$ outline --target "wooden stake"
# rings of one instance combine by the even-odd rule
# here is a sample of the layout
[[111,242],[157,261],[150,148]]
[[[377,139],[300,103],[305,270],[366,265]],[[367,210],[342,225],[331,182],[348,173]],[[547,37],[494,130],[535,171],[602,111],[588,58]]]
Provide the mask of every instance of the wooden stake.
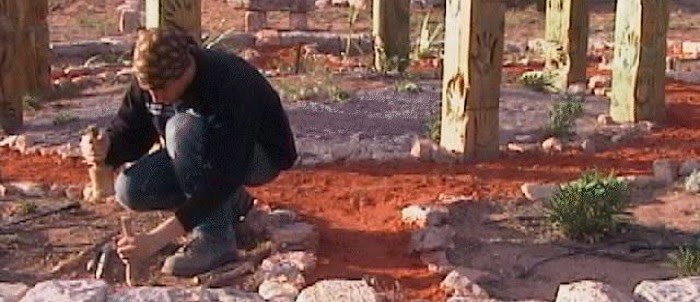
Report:
[[504,22],[505,6],[503,2],[498,0],[447,0],[446,21],[443,87],[442,94],[442,109],[440,146],[467,159],[488,158],[497,156],[499,151],[499,104],[504,34]]
[[[128,286],[137,286],[138,283],[137,270],[138,269],[136,261],[135,262],[133,258],[126,262],[125,276],[125,280]],[[123,216],[121,218],[121,222],[122,232],[123,236],[133,236],[132,222],[131,217]]]
[[545,53],[546,59],[546,69],[555,75],[553,85],[561,91],[566,91],[570,84],[579,83],[586,83],[586,67],[588,40],[588,32],[589,20],[588,9],[586,4],[587,0],[547,0],[546,21],[546,28],[545,35],[548,45]]
[[395,68],[396,71],[403,72],[407,67],[409,63],[410,41],[410,0],[374,0],[373,9],[373,34],[375,42],[375,69],[385,72],[392,71],[387,68]]
[[201,42],[201,0],[146,0],[146,28],[154,28],[164,26],[172,26],[181,28],[191,34],[197,42]]
[[612,79],[612,95],[610,109],[610,114],[615,122],[635,122],[646,120],[662,123],[666,120],[665,89],[666,39],[669,21],[669,1],[661,0],[618,0],[616,12],[615,39]]

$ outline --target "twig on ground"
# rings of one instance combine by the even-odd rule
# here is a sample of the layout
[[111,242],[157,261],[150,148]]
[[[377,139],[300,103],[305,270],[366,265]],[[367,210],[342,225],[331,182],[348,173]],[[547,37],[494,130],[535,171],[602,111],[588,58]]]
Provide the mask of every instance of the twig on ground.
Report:
[[21,218],[17,220],[11,221],[3,225],[0,229],[4,229],[8,227],[23,223],[29,221],[61,212],[80,208],[80,202],[71,202],[57,208],[42,212],[36,214]]
[[195,284],[205,287],[220,287],[229,285],[236,279],[247,274],[251,274],[255,272],[255,268],[253,263],[247,261],[245,262],[236,262],[234,263],[215,270],[202,275],[196,276],[194,279]]
[[65,273],[66,271],[75,269],[80,266],[82,261],[96,253],[98,249],[100,249],[107,243],[120,233],[118,231],[112,231],[107,234],[99,240],[85,249],[84,249],[74,256],[64,260],[60,262],[55,266],[54,266],[50,272],[51,276],[56,276],[60,274]]

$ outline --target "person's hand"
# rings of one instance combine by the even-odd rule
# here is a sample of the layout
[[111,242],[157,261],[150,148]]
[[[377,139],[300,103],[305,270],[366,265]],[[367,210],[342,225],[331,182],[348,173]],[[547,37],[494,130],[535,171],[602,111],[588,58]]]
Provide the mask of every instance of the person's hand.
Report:
[[91,133],[87,133],[81,136],[80,147],[81,153],[83,157],[88,164],[92,164],[104,161],[110,146],[110,141],[108,135],[105,134],[103,130],[100,130],[98,135],[95,138]]
[[117,253],[120,259],[125,262],[132,261],[138,262],[149,258],[157,253],[161,248],[155,235],[147,234],[139,234],[132,236],[124,236],[117,241]]

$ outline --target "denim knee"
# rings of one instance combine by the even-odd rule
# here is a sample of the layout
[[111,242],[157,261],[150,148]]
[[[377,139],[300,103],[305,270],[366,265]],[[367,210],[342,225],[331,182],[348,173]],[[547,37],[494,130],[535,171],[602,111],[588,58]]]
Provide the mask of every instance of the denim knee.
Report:
[[191,111],[177,113],[167,121],[166,126],[165,135],[166,147],[168,154],[172,159],[176,159],[178,154],[190,154],[193,152],[200,152],[203,147],[203,140],[207,124],[205,118]]
[[137,201],[139,195],[137,185],[132,178],[128,176],[123,172],[120,172],[115,181],[115,197],[118,202],[124,207],[131,210],[139,210],[138,204],[142,204]]

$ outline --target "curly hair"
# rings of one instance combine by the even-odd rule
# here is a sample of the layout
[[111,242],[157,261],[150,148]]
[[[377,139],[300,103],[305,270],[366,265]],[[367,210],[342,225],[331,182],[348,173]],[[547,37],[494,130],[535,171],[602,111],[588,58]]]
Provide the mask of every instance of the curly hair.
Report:
[[168,81],[175,79],[181,76],[188,67],[190,62],[189,57],[191,50],[195,48],[197,44],[192,37],[185,32],[177,28],[171,27],[161,27],[161,28],[139,29],[134,50],[134,60],[133,64],[136,76],[141,86],[148,89],[159,89],[164,87]]

